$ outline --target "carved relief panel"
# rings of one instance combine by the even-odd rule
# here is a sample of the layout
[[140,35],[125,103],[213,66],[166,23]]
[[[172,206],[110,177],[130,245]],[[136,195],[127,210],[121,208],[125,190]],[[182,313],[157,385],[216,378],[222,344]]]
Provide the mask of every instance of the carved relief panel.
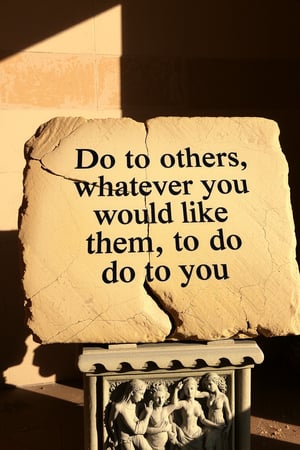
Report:
[[194,371],[175,373],[137,374],[131,375],[109,375],[98,378],[97,387],[97,428],[99,449],[122,450],[222,450],[234,450],[234,370],[223,370],[214,371]]

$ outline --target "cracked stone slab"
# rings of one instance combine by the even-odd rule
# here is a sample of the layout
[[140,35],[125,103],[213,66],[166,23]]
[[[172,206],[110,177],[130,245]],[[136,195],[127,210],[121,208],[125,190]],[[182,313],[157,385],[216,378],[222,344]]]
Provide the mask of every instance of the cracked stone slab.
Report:
[[274,336],[299,333],[299,273],[295,255],[296,244],[288,183],[288,166],[279,144],[279,129],[275,122],[260,118],[183,118],[168,117],[151,119],[144,124],[128,118],[87,120],[83,118],[54,118],[42,126],[25,145],[26,165],[24,183],[24,198],[20,213],[20,240],[22,245],[24,266],[23,283],[30,315],[29,326],[42,342],[84,342],[107,343],[162,342],[167,339],[196,341],[259,335]]

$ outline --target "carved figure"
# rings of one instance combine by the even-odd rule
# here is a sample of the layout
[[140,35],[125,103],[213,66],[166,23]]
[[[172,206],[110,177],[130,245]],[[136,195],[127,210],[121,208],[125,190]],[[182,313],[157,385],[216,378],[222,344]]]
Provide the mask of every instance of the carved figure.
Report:
[[[180,423],[177,423],[176,430],[176,445],[182,448],[191,450],[194,449],[199,450],[203,448],[203,444],[204,434],[199,422],[209,428],[219,429],[220,425],[206,418],[200,403],[195,399],[201,397],[207,397],[207,393],[202,393],[198,391],[198,385],[196,379],[192,377],[188,377],[178,384],[178,388],[174,394],[174,404],[176,405],[176,409],[180,408],[181,418]],[[178,400],[177,393],[179,389],[183,389],[184,396],[184,400]]]
[[163,382],[158,383],[154,383],[150,390],[150,394],[153,401],[153,410],[151,415],[146,433],[146,438],[153,450],[163,450],[168,440],[173,440],[175,435],[175,428],[170,422],[169,417],[176,407],[173,403],[166,405],[166,401],[169,399],[170,395],[166,386]]
[[146,383],[139,379],[135,379],[128,382],[120,401],[112,403],[108,421],[108,434],[114,448],[118,448],[121,450],[132,450],[136,449],[141,450],[152,450],[144,435],[147,429],[148,425],[153,409],[152,401],[149,402],[149,405],[143,405],[140,412],[140,402],[143,400],[146,389]]
[[232,423],[232,415],[228,398],[225,393],[227,389],[225,378],[216,373],[210,372],[205,375],[202,381],[203,382],[203,386],[209,393],[207,400],[208,412],[208,416],[209,420],[221,426],[223,428],[215,429],[210,428],[206,436],[205,447],[206,450],[227,450],[228,448],[229,433]]

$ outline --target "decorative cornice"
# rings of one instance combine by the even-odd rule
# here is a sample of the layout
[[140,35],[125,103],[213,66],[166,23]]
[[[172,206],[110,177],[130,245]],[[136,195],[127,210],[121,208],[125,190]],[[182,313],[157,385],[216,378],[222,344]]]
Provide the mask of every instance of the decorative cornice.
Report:
[[224,366],[224,360],[228,365],[237,366],[242,366],[255,363],[260,364],[265,359],[262,352],[254,340],[223,340],[219,341],[212,341],[205,343],[176,343],[134,344],[112,345],[107,348],[97,347],[84,347],[78,363],[79,369],[84,373],[124,372],[132,370],[149,370],[149,366],[159,369],[170,369],[178,364],[181,368],[196,369],[202,362],[202,367],[219,367]]

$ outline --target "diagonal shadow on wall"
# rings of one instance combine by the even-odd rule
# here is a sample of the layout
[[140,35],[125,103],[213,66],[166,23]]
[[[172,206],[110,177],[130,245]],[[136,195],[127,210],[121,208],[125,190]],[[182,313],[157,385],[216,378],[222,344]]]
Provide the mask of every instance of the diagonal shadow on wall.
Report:
[[0,8],[0,58],[7,57],[43,40],[67,29],[79,23],[105,11],[120,3],[118,0],[86,0],[83,2],[75,2],[71,0],[52,0],[46,3],[38,0],[29,0],[25,2],[21,0],[17,0],[14,2],[1,1]]
[[[53,0],[46,4],[37,0],[29,0],[25,2],[18,0],[14,2],[1,2],[0,9],[0,59],[4,58],[21,51],[32,45],[67,29],[83,21],[93,17],[119,4],[118,0],[87,0],[83,2],[75,2],[71,0]],[[27,348],[25,342],[30,333],[26,325],[26,320],[24,308],[24,297],[20,277],[20,255],[17,231],[0,231],[0,262],[1,266],[0,277],[0,374],[1,384],[5,382],[3,374],[8,368],[20,364],[25,356]],[[42,376],[56,375],[57,380],[76,376],[78,370],[76,365],[79,348],[75,345],[41,345],[35,351],[33,363],[38,367]]]

